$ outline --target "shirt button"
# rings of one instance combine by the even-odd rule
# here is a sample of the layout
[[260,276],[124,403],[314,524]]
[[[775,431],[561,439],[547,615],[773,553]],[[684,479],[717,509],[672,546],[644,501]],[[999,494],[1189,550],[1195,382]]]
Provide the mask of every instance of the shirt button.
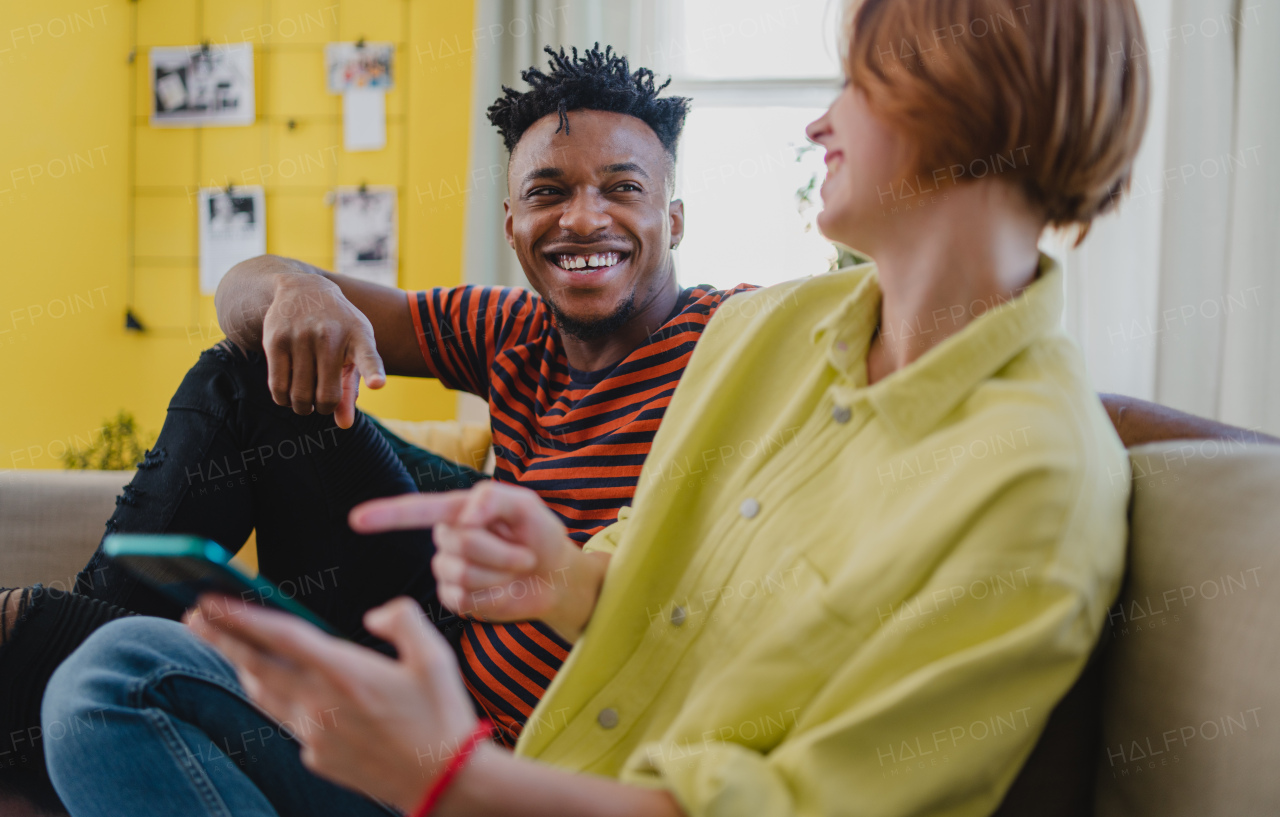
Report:
[[614,708],[610,707],[601,710],[597,717],[598,723],[605,729],[612,729],[618,724],[619,720],[618,711]]
[[752,519],[759,513],[760,505],[756,499],[752,498],[748,498],[741,503],[740,508],[740,515],[746,519]]
[[679,627],[685,623],[687,615],[686,610],[681,606],[677,605],[673,607],[671,615],[671,623],[675,626]]
[[847,423],[851,420],[852,413],[850,407],[837,405],[832,408],[832,416],[836,423],[843,424]]

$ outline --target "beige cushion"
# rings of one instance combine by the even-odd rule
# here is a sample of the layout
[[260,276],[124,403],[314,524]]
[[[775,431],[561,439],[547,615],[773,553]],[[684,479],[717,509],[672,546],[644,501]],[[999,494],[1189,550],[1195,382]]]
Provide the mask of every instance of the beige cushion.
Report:
[[106,522],[115,509],[115,498],[133,477],[133,471],[64,471],[23,470],[0,472],[0,586],[20,586],[40,582],[56,587],[69,589],[95,549],[104,532]]
[[1224,814],[1256,815],[1280,813],[1280,636],[1280,447],[1253,447],[1210,441],[1151,445],[1131,451],[1134,469],[1129,578],[1119,605],[1111,609],[1112,644],[1104,708],[1104,749],[1099,762],[1097,814],[1172,817]]
[[491,442],[491,430],[489,424],[472,424],[453,421],[411,421],[378,417],[378,421],[394,434],[415,445],[453,461],[478,470],[484,469]]

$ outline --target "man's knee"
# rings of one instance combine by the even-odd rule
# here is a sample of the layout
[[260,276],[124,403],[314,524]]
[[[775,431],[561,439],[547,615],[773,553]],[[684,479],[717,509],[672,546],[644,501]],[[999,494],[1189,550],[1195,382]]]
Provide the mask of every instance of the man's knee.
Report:
[[187,669],[208,676],[224,676],[234,681],[234,671],[226,661],[178,622],[146,616],[134,616],[113,621],[97,629],[63,662],[50,679],[44,698],[41,719],[47,736],[52,739],[54,730],[102,720],[111,708],[136,706],[137,693],[150,682],[167,673]]
[[250,358],[233,345],[230,350],[219,345],[204,351],[188,371],[169,403],[169,410],[193,410],[222,417],[230,413],[229,406],[258,391],[267,393],[265,362],[258,357]]

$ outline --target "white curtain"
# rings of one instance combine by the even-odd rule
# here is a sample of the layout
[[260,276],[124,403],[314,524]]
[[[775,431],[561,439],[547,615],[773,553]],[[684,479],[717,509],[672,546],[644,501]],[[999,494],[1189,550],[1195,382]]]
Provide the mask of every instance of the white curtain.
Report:
[[[1082,247],[1066,252],[1070,293],[1067,323],[1085,349],[1093,380],[1101,390],[1125,393],[1253,429],[1280,433],[1280,126],[1280,4],[1270,0],[1140,0],[1155,91],[1147,137],[1138,160],[1133,190],[1118,212],[1099,221]],[[1132,59],[1133,45],[1114,45],[1113,58]]]

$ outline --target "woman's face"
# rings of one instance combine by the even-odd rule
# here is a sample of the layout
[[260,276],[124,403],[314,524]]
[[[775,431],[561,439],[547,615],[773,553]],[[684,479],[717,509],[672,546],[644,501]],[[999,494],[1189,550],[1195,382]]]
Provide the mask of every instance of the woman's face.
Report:
[[826,113],[806,128],[807,136],[826,150],[827,177],[820,189],[824,206],[816,221],[826,238],[872,253],[878,224],[882,224],[894,206],[896,184],[904,177],[906,158],[905,140],[871,112],[864,93],[851,83],[847,84]]

